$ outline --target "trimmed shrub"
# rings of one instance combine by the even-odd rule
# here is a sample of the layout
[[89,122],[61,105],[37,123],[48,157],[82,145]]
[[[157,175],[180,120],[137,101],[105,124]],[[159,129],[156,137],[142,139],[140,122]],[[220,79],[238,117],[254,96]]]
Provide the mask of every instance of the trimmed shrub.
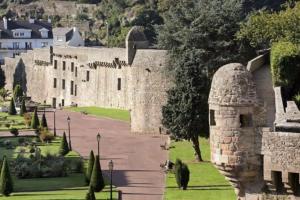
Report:
[[60,150],[59,151],[60,155],[64,156],[65,155],[70,151],[69,148],[68,142],[67,141],[65,132],[64,131],[60,146]]
[[90,182],[90,187],[92,187],[93,188],[95,192],[99,192],[103,190],[105,186],[105,185],[104,181],[100,164],[99,156],[98,154],[95,158],[95,160],[91,177]]
[[187,165],[180,160],[181,159],[177,159],[175,165],[175,175],[177,184],[180,189],[186,190],[188,185],[190,173]]
[[92,150],[90,153],[87,169],[86,172],[86,179],[85,179],[87,184],[91,183],[90,182],[91,176],[92,173],[95,160],[94,154]]
[[32,117],[30,113],[24,113],[23,115],[24,121],[26,126],[29,127],[31,126],[31,123]]
[[13,97],[10,102],[10,104],[8,114],[11,115],[16,115],[17,113],[15,106],[14,99]]
[[48,127],[47,122],[45,115],[45,112],[42,116],[41,126],[45,128],[47,128]]
[[86,195],[85,200],[96,200],[93,188],[92,188],[90,185],[89,190]]
[[3,159],[3,161],[1,170],[0,183],[0,190],[1,194],[5,196],[9,196],[13,191],[13,183],[9,168],[8,162],[5,156]]
[[300,91],[300,84],[297,80],[300,75],[300,50],[299,46],[290,42],[280,42],[272,44],[271,57],[271,68],[273,84],[276,86],[281,86],[285,88],[287,98],[289,99]]
[[25,101],[23,98],[20,110],[20,116],[23,116],[27,111],[25,103]]
[[23,96],[23,91],[20,85],[16,85],[14,89],[13,95],[14,99],[18,99],[18,98]]
[[37,113],[37,108],[35,108],[33,116],[31,122],[31,128],[36,129],[38,129],[40,125],[39,119]]
[[11,128],[10,131],[11,134],[15,136],[18,136],[19,134],[19,132],[17,128]]
[[40,128],[39,135],[38,133],[40,140],[40,141],[44,143],[45,142],[50,142],[54,139],[54,135],[52,133],[51,134],[47,128]]

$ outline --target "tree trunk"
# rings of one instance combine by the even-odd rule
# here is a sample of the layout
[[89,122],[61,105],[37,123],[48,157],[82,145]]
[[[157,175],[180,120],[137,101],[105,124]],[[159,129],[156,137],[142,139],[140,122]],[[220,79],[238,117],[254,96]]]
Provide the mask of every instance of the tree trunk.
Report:
[[195,159],[200,162],[203,161],[201,154],[200,146],[198,138],[198,136],[194,136],[191,138],[192,144],[193,142],[193,146],[195,153]]

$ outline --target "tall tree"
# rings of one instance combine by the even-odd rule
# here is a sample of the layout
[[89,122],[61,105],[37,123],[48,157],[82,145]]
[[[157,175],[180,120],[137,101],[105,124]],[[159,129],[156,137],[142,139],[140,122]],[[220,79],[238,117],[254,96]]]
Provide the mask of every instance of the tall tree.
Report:
[[197,161],[202,161],[201,153],[198,138],[199,134],[208,132],[208,106],[207,102],[211,79],[214,72],[221,66],[230,62],[236,61],[240,62],[244,60],[240,55],[243,46],[235,40],[235,34],[239,29],[239,24],[243,17],[242,12],[242,6],[239,0],[229,0],[225,1],[215,0],[179,0],[178,4],[173,4],[170,8],[165,17],[165,24],[158,28],[159,35],[158,38],[159,46],[168,50],[170,57],[167,71],[172,75],[174,86],[168,92],[168,100],[162,111],[163,117],[162,121],[165,127],[169,129],[172,134],[177,137],[189,140],[192,142]]
[[13,191],[13,183],[9,168],[8,162],[6,157],[4,157],[1,169],[0,182],[0,190],[1,194],[5,196],[9,196]]
[[18,84],[17,84],[14,89],[14,91],[13,96],[15,100],[16,98],[16,100],[23,96],[23,91],[20,85]]

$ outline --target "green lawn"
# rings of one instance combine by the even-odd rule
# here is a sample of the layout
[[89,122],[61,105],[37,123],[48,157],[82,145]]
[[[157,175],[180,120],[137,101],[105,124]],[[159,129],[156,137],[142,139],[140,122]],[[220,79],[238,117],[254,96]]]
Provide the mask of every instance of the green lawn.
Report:
[[[24,129],[28,129],[24,122],[24,118],[18,115],[9,115],[6,113],[0,112],[0,131],[9,130],[10,130],[10,128]],[[7,125],[11,125],[9,127],[5,126]]]
[[81,112],[86,112],[87,114],[96,116],[101,117],[105,117],[119,120],[126,121],[130,121],[130,112],[126,110],[116,109],[107,108],[93,107],[68,107],[70,108],[65,108],[70,111]]
[[170,149],[170,153],[169,154],[170,160],[174,161],[178,158],[182,159],[186,163],[187,163],[190,170],[190,181],[187,191],[179,190],[177,186],[174,174],[170,173],[167,176],[166,185],[165,200],[235,200],[236,198],[235,194],[233,189],[227,180],[225,180],[224,176],[220,174],[216,168],[209,162],[210,158],[209,141],[205,139],[201,139],[201,145],[202,155],[205,161],[201,163],[194,163],[193,151],[191,143],[186,141],[182,142],[175,142],[171,144],[175,147]]
[[[58,200],[84,200],[88,188],[89,187],[85,186],[83,174],[72,174],[67,177],[57,178],[23,179],[14,181],[15,185],[14,185],[16,193],[12,193],[11,197],[2,197],[0,194],[0,199],[18,200],[22,199],[23,200],[49,200],[53,199]],[[97,200],[104,200],[108,199],[110,194],[109,185],[101,192],[95,193]],[[113,195],[116,199],[117,194],[114,187]],[[33,187],[35,191],[33,193]]]

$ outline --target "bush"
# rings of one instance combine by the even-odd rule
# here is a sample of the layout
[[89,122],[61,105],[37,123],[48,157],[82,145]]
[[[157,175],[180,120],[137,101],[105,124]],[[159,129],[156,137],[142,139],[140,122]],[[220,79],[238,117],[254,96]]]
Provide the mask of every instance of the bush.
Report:
[[26,113],[24,114],[23,115],[24,121],[26,126],[29,127],[30,127],[31,123],[32,117],[30,113]]
[[9,196],[13,191],[13,183],[9,168],[8,162],[6,158],[7,157],[4,157],[1,169],[0,184],[0,190],[1,194],[5,196]]
[[273,83],[276,86],[280,86],[284,87],[288,99],[289,99],[300,91],[300,82],[297,80],[300,75],[300,50],[299,46],[290,42],[279,42],[272,45],[271,56],[271,68]]
[[24,144],[25,142],[25,138],[21,137],[19,138],[18,139],[18,143],[20,144]]
[[37,113],[37,108],[35,108],[31,123],[31,128],[36,129],[38,129],[40,125],[39,120]]
[[82,173],[83,169],[83,163],[81,159],[77,159],[73,160],[74,159],[68,161],[68,167],[71,173]]
[[14,99],[13,97],[10,102],[10,104],[8,114],[11,115],[16,115],[17,113],[15,106]]
[[94,154],[93,151],[91,151],[89,156],[88,167],[87,165],[86,176],[85,175],[86,179],[85,179],[87,184],[91,183],[90,182],[91,175],[92,173],[95,160]]
[[23,116],[27,111],[25,103],[25,101],[23,98],[20,110],[20,116]]
[[86,195],[85,200],[96,200],[93,188],[92,188],[90,185],[89,190]]
[[99,192],[102,191],[105,186],[105,185],[104,181],[100,164],[99,155],[97,155],[95,159],[95,160],[91,177],[90,182],[90,187],[92,187],[95,192]]
[[48,127],[47,122],[45,115],[45,112],[42,116],[41,126],[45,128],[47,128]]
[[60,150],[59,151],[60,155],[64,156],[65,155],[70,151],[69,148],[68,142],[67,141],[65,132],[64,131],[60,146]]
[[10,131],[11,134],[15,136],[18,136],[19,134],[19,132],[17,128],[11,128]]
[[23,96],[23,91],[20,85],[16,85],[14,89],[13,96],[13,98],[17,100],[21,97]]
[[45,142],[50,142],[54,139],[54,135],[53,134],[49,132],[47,128],[41,128],[38,135],[39,135],[40,141],[44,143]]
[[186,190],[188,185],[190,173],[187,165],[180,160],[181,159],[177,159],[175,165],[175,175],[177,184],[180,189]]

